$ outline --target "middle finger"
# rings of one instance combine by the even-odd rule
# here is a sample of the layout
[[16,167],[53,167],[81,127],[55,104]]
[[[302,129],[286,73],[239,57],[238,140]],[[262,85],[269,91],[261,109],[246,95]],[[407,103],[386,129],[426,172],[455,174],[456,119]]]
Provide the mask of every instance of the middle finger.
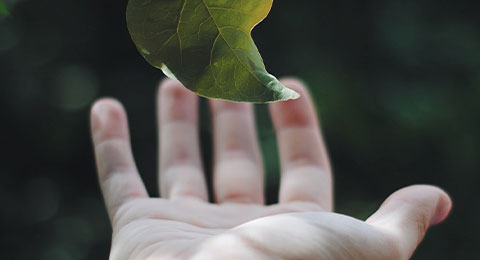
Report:
[[263,183],[263,167],[256,132],[253,108],[252,104],[228,102],[229,101],[212,100],[210,104],[212,112],[214,132],[214,188],[216,201],[220,203],[227,202],[253,203],[264,204]]

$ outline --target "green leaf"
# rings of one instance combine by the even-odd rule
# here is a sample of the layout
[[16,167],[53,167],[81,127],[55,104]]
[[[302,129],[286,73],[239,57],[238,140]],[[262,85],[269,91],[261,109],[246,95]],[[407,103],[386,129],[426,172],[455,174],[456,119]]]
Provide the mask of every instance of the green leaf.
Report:
[[273,0],[129,0],[127,11],[127,22],[130,33],[138,49],[147,61],[155,67],[161,69],[168,76],[179,80],[189,89],[201,96],[211,98],[237,101],[262,103],[299,98],[299,94],[287,88],[266,71],[263,61],[251,36],[251,30],[269,14]]
[[3,2],[3,0],[0,0],[0,15],[4,15],[5,16],[9,14],[8,10],[7,10],[6,6]]

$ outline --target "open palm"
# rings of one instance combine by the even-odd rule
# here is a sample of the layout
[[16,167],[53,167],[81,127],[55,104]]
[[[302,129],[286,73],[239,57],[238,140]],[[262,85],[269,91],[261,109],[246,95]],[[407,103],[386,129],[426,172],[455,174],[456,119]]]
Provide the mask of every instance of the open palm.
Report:
[[197,97],[174,80],[165,80],[160,88],[158,100],[159,142],[159,186],[162,198],[149,198],[137,171],[131,151],[126,115],[119,102],[109,99],[100,100],[92,108],[92,132],[101,187],[113,227],[113,239],[110,259],[408,259],[422,239],[428,227],[444,220],[450,211],[451,201],[444,191],[432,186],[418,185],[402,189],[389,197],[379,210],[365,222],[332,212],[332,184],[331,169],[314,108],[305,87],[295,79],[282,82],[302,94],[299,100],[270,104],[270,110],[276,131],[281,160],[282,176],[278,205],[265,206],[263,192],[263,168],[257,141],[252,105],[220,101],[210,101],[214,130],[214,177],[213,185],[216,203],[209,203],[199,151]]

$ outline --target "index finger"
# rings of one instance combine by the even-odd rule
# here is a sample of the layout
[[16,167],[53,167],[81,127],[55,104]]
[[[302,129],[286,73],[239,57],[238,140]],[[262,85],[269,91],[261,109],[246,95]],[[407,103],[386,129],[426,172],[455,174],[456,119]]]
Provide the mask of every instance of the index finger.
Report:
[[103,99],[95,103],[91,111],[91,129],[97,168],[100,185],[110,218],[113,222],[119,208],[128,201],[135,198],[146,198],[148,195],[143,183],[140,178],[135,165],[132,154],[128,129],[126,113],[120,103],[112,99]]

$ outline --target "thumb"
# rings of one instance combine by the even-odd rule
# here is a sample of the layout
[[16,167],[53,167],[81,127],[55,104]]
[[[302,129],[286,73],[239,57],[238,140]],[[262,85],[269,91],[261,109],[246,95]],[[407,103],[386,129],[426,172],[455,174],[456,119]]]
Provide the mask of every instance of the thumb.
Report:
[[402,189],[392,194],[372,216],[366,222],[378,227],[394,235],[394,239],[398,244],[401,255],[406,256],[407,259],[411,257],[418,245],[423,239],[428,228],[445,220],[451,210],[452,204],[451,200],[447,193],[438,187],[427,185],[414,185]]

